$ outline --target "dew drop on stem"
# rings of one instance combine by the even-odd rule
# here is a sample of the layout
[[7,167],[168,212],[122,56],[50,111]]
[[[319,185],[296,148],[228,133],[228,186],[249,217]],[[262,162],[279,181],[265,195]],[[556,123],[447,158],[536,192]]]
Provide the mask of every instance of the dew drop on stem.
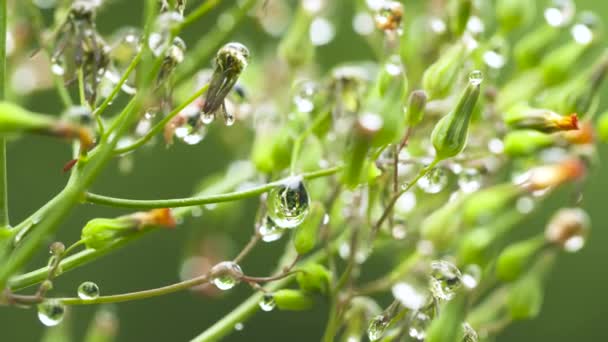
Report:
[[235,285],[239,283],[241,278],[243,277],[243,273],[239,265],[233,262],[229,261],[225,261],[219,263],[212,268],[210,272],[211,280],[216,287],[221,290],[227,290],[232,289]]
[[370,341],[376,341],[380,339],[384,334],[389,324],[390,320],[383,315],[378,315],[371,320],[369,324],[367,332],[369,337]]
[[62,303],[57,300],[46,300],[39,304],[37,308],[38,312],[38,317],[41,323],[46,326],[50,327],[58,325],[63,319],[65,314],[66,308]]
[[266,312],[270,312],[271,311],[276,307],[276,303],[273,295],[271,294],[264,294],[261,301],[259,303],[260,308],[264,311]]
[[81,284],[78,288],[78,297],[84,300],[89,300],[96,299],[100,294],[100,290],[97,284],[93,282],[89,281],[86,281]]
[[278,227],[289,229],[297,227],[305,218],[309,210],[310,199],[305,185],[300,177],[294,176],[286,180],[281,184],[272,189],[268,195],[268,214]]
[[454,297],[456,290],[458,290],[462,284],[462,275],[459,269],[449,262],[442,260],[438,261],[433,261],[431,264],[431,268],[430,289],[434,297],[440,300],[450,300]]

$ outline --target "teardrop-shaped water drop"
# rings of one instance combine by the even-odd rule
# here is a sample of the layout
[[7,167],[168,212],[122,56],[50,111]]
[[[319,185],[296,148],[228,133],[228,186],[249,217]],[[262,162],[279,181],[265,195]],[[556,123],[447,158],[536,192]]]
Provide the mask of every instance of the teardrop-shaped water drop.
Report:
[[49,327],[58,325],[63,320],[66,310],[65,305],[57,300],[45,300],[37,306],[38,312],[38,317],[41,323]]
[[435,194],[441,192],[446,186],[448,182],[448,176],[443,168],[434,168],[428,172],[425,176],[420,179],[417,184],[420,189],[427,193],[431,194]]
[[301,178],[301,177],[294,176],[289,178],[279,185],[272,189],[268,195],[268,214],[279,227],[288,229],[297,227],[305,218],[309,210],[309,197],[308,192]]
[[202,112],[201,113],[200,119],[202,123],[207,125],[211,123],[212,123],[215,118],[215,117],[214,113],[210,113]]
[[272,294],[264,294],[264,295],[259,303],[260,308],[264,311],[268,312],[272,311],[275,308],[276,304],[274,297]]
[[442,260],[438,261],[433,261],[431,264],[431,268],[430,289],[434,297],[441,300],[450,300],[454,297],[456,290],[462,285],[462,275],[459,269],[449,262]]
[[388,326],[390,320],[383,315],[378,315],[371,320],[369,324],[367,332],[369,337],[370,341],[376,341],[380,339],[384,334]]
[[78,297],[84,300],[89,300],[96,299],[100,294],[100,290],[97,284],[93,282],[89,281],[86,281],[81,284],[78,288]]
[[239,265],[231,261],[224,261],[214,266],[210,271],[212,283],[220,290],[228,290],[234,287],[239,282],[243,275],[243,273]]
[[283,228],[277,226],[275,222],[267,215],[264,220],[262,225],[260,226],[258,231],[261,237],[262,241],[267,242],[273,242],[279,240],[283,235],[285,231]]
[[475,264],[472,264],[465,267],[463,271],[462,278],[462,282],[465,287],[472,290],[476,288],[479,284],[482,275],[482,271],[481,267]]

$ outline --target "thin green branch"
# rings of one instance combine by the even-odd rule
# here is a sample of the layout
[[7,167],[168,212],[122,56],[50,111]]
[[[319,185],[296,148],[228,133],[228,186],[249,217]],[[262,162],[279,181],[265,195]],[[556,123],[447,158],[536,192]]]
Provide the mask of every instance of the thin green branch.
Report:
[[[254,197],[266,192],[285,182],[285,179],[276,181],[245,190],[222,194],[199,196],[184,198],[160,200],[143,200],[123,199],[104,196],[91,193],[87,193],[85,198],[87,202],[96,204],[119,207],[138,209],[171,208],[184,207],[200,205],[233,201]],[[338,172],[341,168],[340,166],[311,172],[300,175],[305,179],[312,179],[332,175]]]
[[[7,172],[6,140],[4,137],[0,137],[0,227],[9,227],[8,197]],[[5,100],[6,86],[6,48],[7,26],[7,0],[0,0],[0,101]]]
[[328,117],[331,113],[331,111],[326,111],[325,113],[319,114],[307,128],[298,136],[294,142],[291,159],[290,166],[290,171],[292,174],[295,173],[295,170],[299,156],[302,145],[305,141],[308,136],[313,133],[315,129],[317,129]]
[[193,11],[177,26],[176,31],[180,31],[184,29],[192,24],[218,5],[221,0],[208,0],[201,4]]
[[201,88],[194,94],[179,106],[174,109],[168,114],[160,121],[151,128],[146,134],[130,145],[120,148],[115,149],[115,153],[120,154],[126,153],[134,150],[140,147],[161,131],[162,131],[166,124],[167,124],[186,107],[193,102],[203,94],[208,89],[209,85],[207,84]]

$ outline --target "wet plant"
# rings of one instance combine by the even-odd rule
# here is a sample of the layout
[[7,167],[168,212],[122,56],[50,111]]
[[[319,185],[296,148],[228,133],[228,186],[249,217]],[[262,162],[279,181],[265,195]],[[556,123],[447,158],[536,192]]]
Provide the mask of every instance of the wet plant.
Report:
[[[603,27],[595,14],[577,10],[574,1],[476,0],[401,1],[243,0],[222,4],[218,1],[144,0],[141,28],[125,27],[108,36],[99,32],[97,20],[108,5],[102,0],[0,1],[0,60],[0,305],[31,309],[44,326],[56,326],[77,306],[140,300],[186,290],[209,296],[246,284],[253,295],[191,341],[216,341],[244,327],[243,323],[254,314],[277,310],[307,311],[324,300],[329,308],[325,330],[317,335],[324,341],[490,341],[517,320],[532,319],[541,313],[544,290],[558,254],[580,251],[589,236],[590,218],[581,207],[581,186],[597,163],[597,141],[608,140],[608,113],[600,115],[600,89],[608,69],[608,51],[598,51]],[[164,286],[117,294],[109,293],[89,279],[81,279],[68,298],[54,292],[54,281],[77,267],[95,267],[95,261],[154,232],[188,228],[204,212],[229,220],[248,198],[256,199],[257,215],[222,237],[246,236],[250,241],[234,254],[210,236],[192,238],[203,247],[184,261],[180,281]],[[91,187],[114,159],[121,165],[156,146],[208,144],[207,133],[221,136],[236,160],[222,172],[206,177],[189,197],[166,199],[126,199],[91,192]],[[53,199],[20,222],[9,222],[5,144],[34,135],[47,135],[71,143],[72,158],[65,161],[66,185]],[[74,241],[51,243],[48,264],[35,266],[32,260],[80,203],[124,209],[114,217],[91,217]],[[364,62],[341,53],[337,64],[321,62],[322,46],[333,44],[347,27],[369,54]],[[252,276],[244,265],[251,251],[263,244],[271,248],[286,247],[272,274]],[[65,110],[61,113],[40,113],[29,109],[28,102],[39,88],[53,89]],[[118,315],[103,305],[90,327],[90,336],[116,337]],[[521,224],[549,199],[564,201],[564,194],[572,195],[542,228]],[[264,31],[265,45],[234,41],[234,30],[251,24]],[[196,23],[208,21],[213,27],[190,42],[183,33]]]

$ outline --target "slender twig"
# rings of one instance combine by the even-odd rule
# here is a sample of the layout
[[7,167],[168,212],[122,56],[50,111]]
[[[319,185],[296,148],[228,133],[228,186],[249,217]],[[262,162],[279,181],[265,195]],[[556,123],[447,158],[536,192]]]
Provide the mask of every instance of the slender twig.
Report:
[[[213,195],[208,195],[174,199],[158,200],[145,200],[123,199],[104,196],[91,193],[86,193],[85,198],[87,202],[102,205],[139,209],[169,208],[186,207],[207,204],[219,203],[239,200],[257,196],[261,194],[269,191],[285,182],[285,179],[276,181],[244,190],[228,193]],[[329,176],[334,174],[341,170],[339,166],[311,172],[300,175],[305,179],[312,179]]]
[[218,0],[207,0],[201,4],[193,11],[189,14],[184,19],[176,28],[177,31],[180,31],[191,25],[218,5],[220,1]]
[[[9,227],[8,197],[7,172],[6,140],[5,137],[0,137],[0,227]],[[0,101],[4,101],[6,92],[6,48],[7,26],[7,0],[0,0]]]
[[326,111],[325,113],[319,114],[309,126],[295,139],[292,151],[290,166],[290,173],[294,174],[302,145],[308,137],[313,133],[315,129],[327,119],[331,113],[331,111]]

